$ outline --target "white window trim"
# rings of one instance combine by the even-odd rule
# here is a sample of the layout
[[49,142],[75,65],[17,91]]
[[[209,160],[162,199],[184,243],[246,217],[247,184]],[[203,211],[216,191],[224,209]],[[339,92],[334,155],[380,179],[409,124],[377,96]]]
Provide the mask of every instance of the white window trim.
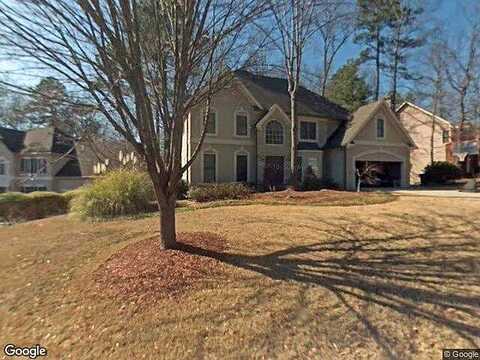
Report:
[[[250,136],[250,117],[248,111],[247,111],[242,108],[238,108],[234,113],[234,137],[243,138],[249,138]],[[247,119],[247,135],[238,135],[237,132],[237,115],[245,115]]]
[[[376,139],[381,140],[387,139],[386,138],[386,128],[387,128],[386,124],[386,120],[383,118],[377,118],[375,122],[375,133]],[[383,121],[383,137],[379,137],[378,134],[378,121],[381,120]]]
[[[299,130],[299,140],[303,142],[308,142],[317,143],[319,138],[319,125],[317,121],[313,120],[300,120],[299,123],[300,127]],[[301,123],[304,122],[316,123],[315,134],[315,138],[314,140],[310,139],[305,139],[301,137]]]
[[[48,159],[44,157],[35,157],[29,156],[31,157],[21,157],[20,160],[20,175],[35,175],[38,177],[45,177],[49,175],[49,172]],[[22,172],[21,165],[21,161],[24,160],[33,160],[31,159],[45,160],[47,164],[45,171],[45,173],[41,173],[37,171],[37,173]]]
[[[210,114],[214,114],[215,116],[215,133],[209,133],[205,132],[205,136],[211,136],[209,137],[218,136],[218,113],[215,108],[210,108]],[[205,126],[207,125],[206,123]],[[205,116],[205,113],[204,114]]]
[[250,153],[246,150],[242,148],[234,152],[234,169],[233,174],[234,172],[233,182],[237,182],[237,156],[240,155],[246,155],[247,157],[247,182],[251,182],[250,171]]
[[219,161],[218,160],[218,151],[212,148],[205,149],[207,150],[202,151],[201,162],[201,175],[202,183],[207,183],[205,182],[204,165],[204,155],[207,154],[214,154],[215,156],[215,180],[214,184],[219,182],[218,173],[219,172],[218,165]]
[[[264,144],[270,146],[284,146],[285,144],[286,139],[285,138],[285,127],[282,122],[282,121],[275,119],[271,119],[265,124],[264,131]],[[267,126],[274,121],[275,121],[279,123],[282,127],[283,135],[283,142],[280,144],[276,144],[268,143],[267,140]]]

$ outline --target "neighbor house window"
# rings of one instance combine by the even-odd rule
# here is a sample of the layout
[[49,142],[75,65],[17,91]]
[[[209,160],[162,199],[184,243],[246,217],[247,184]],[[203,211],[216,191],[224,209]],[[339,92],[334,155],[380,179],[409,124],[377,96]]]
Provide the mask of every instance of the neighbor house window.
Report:
[[204,153],[203,156],[203,177],[204,177],[203,181],[206,183],[213,183],[217,181],[216,176],[216,154],[214,153]]
[[236,154],[236,181],[239,182],[247,182],[248,180],[248,155],[246,154]]
[[217,131],[217,114],[214,112],[210,112],[208,118],[206,126],[206,134],[212,135],[216,135]]
[[248,136],[248,116],[245,112],[240,112],[235,114],[235,134],[238,136]]
[[300,124],[300,138],[301,140],[314,141],[317,139],[317,130],[316,125],[318,125],[314,122],[306,121],[301,121]]
[[283,144],[284,140],[283,126],[278,122],[278,121],[274,120],[268,123],[266,127],[266,143],[269,144]]
[[5,175],[6,173],[6,164],[5,160],[1,159],[0,160],[0,175]]
[[450,139],[449,132],[448,130],[443,130],[442,135],[442,140],[444,144],[449,142]]
[[47,163],[46,159],[38,158],[23,158],[25,159],[21,159],[21,173],[32,174],[46,174],[47,172]]
[[385,136],[385,123],[384,119],[377,119],[377,129],[376,127],[377,133],[377,138],[384,138]]

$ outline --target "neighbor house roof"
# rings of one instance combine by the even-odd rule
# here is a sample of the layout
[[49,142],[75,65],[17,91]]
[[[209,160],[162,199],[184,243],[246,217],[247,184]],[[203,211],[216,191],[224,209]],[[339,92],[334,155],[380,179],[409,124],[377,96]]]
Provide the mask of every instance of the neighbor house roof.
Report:
[[[387,112],[391,112],[386,102],[382,99],[362,106],[355,111],[351,116],[348,122],[340,125],[331,135],[328,139],[324,147],[326,149],[344,146],[351,142],[360,131],[371,119],[382,106]],[[409,140],[412,146],[416,145],[413,140],[403,126],[397,119],[394,113],[391,113],[392,118],[404,134]]]
[[[405,102],[397,108],[396,113],[399,113],[405,110],[409,106],[418,110],[429,116],[433,116],[433,113],[410,102]],[[444,127],[450,128],[452,125],[449,121],[437,115],[435,115],[435,119]]]
[[0,139],[13,153],[24,152],[51,152],[59,154],[65,154],[73,147],[73,139],[59,130],[52,127],[39,128],[23,131],[0,127]]
[[19,152],[23,147],[23,141],[25,136],[25,132],[4,127],[0,127],[0,141],[4,143],[9,150],[14,153]]
[[[288,83],[286,79],[254,74],[243,70],[235,71],[236,76],[244,86],[252,97],[258,102],[264,110],[268,111],[274,104],[278,104],[286,114],[290,114],[290,97],[288,91]],[[347,120],[349,114],[347,110],[336,104],[328,100],[324,97],[309,90],[304,87],[300,86],[297,91],[296,98],[298,115],[311,116],[341,120]]]

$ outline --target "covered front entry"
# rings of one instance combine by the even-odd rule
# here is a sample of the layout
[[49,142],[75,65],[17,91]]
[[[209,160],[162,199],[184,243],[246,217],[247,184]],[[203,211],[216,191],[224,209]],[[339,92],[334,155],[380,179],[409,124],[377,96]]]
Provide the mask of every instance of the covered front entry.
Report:
[[267,188],[270,187],[280,187],[284,185],[284,156],[265,156],[264,179],[264,184]]
[[355,161],[356,177],[356,182],[358,182],[358,174],[366,174],[367,171],[372,176],[364,176],[371,180],[362,184],[363,187],[400,187],[402,178],[401,174],[402,170],[402,163],[398,161]]

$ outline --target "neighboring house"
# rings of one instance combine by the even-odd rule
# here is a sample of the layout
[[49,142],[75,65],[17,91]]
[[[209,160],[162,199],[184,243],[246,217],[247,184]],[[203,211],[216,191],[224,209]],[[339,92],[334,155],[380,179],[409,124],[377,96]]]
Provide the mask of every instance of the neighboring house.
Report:
[[[77,143],[70,137],[52,127],[41,128],[25,131],[21,131],[0,127],[0,192],[13,191],[29,192],[34,191],[55,191],[62,192],[77,188],[89,181],[93,175],[93,167],[98,161],[102,161],[106,158],[96,152],[84,141]],[[112,149],[111,143],[101,147]],[[102,145],[102,141],[94,141],[97,146]]]
[[435,116],[430,112],[416,105],[409,102],[404,102],[397,110],[397,114],[400,120],[414,141],[417,147],[413,149],[410,156],[411,162],[410,182],[413,184],[420,182],[420,175],[423,174],[425,167],[431,163],[432,135],[433,131],[433,149],[434,161],[448,161],[451,141],[452,124],[439,116]]
[[[289,174],[290,144],[291,140],[289,112],[290,102],[285,79],[255,75],[245,71],[237,71],[232,85],[218,93],[212,101],[212,108],[206,129],[206,136],[199,155],[184,176],[189,183],[225,182],[246,182],[269,187],[281,187],[286,184]],[[405,129],[383,100],[362,107],[353,114],[323,97],[300,86],[297,93],[297,110],[299,126],[299,161],[302,173],[310,166],[319,177],[332,179],[339,187],[354,190],[356,183],[356,170],[373,161],[382,169],[380,186],[407,186],[409,182],[410,160],[410,149],[416,145]],[[205,108],[199,107],[188,115],[185,126],[182,160],[184,164],[191,156],[199,141]]]
[[461,168],[466,176],[477,176],[480,172],[480,129],[470,122],[466,122],[461,131],[459,125],[452,128],[452,161]]

